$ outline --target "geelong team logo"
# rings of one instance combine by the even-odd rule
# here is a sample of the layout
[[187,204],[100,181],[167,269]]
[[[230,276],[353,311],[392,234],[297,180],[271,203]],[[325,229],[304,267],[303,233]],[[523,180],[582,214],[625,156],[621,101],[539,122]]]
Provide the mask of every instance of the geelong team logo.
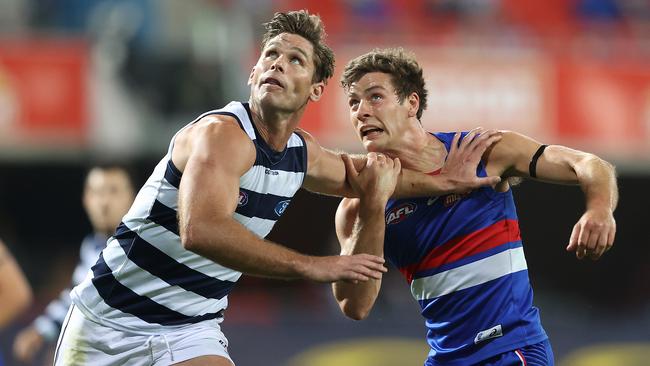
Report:
[[404,220],[408,215],[412,214],[416,210],[417,206],[413,203],[405,203],[401,205],[396,207],[395,207],[386,213],[386,225],[394,224],[398,223]]
[[289,205],[290,201],[291,200],[285,200],[278,203],[275,208],[274,211],[278,216],[281,216]]
[[248,203],[248,196],[246,192],[241,191],[239,192],[238,205],[239,207],[244,206]]

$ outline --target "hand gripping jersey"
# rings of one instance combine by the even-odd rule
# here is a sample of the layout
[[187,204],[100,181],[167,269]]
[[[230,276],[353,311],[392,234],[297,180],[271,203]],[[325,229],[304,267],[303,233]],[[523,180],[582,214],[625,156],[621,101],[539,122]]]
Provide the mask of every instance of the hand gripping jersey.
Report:
[[[488,186],[464,195],[454,194],[443,196],[411,199],[389,200],[386,209],[385,257],[407,278],[413,296],[418,302],[428,330],[427,341],[431,348],[426,365],[464,366],[474,364],[491,356],[548,339],[540,323],[538,311],[532,304],[533,296],[524,255],[516,211],[511,190],[500,194]],[[454,133],[434,134],[449,150]],[[477,169],[478,176],[486,176],[485,166],[482,162]]]
[[[135,201],[84,281],[72,290],[72,299],[85,316],[104,325],[126,331],[158,331],[162,328],[181,327],[204,320],[220,318],[227,305],[227,297],[241,273],[184,249],[180,240],[177,217],[178,189],[183,176],[171,160],[174,137],[166,155],[155,168],[152,174],[137,195]],[[256,149],[256,162],[240,179],[239,202],[233,218],[260,237],[265,237],[288,206],[291,199],[302,184],[307,165],[306,145],[301,136],[292,134],[284,151],[275,152],[261,139],[252,122],[247,103],[232,102],[222,109],[205,113],[191,123],[211,114],[233,116],[253,142]]]

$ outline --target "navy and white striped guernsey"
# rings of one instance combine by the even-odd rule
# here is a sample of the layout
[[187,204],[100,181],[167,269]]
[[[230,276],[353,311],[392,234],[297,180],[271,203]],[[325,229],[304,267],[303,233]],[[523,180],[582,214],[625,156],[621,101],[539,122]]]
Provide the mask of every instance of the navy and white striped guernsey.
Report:
[[[220,318],[227,305],[227,296],[242,273],[226,267],[183,248],[179,235],[177,216],[178,190],[182,176],[171,160],[173,145],[178,132],[172,139],[166,156],[162,159],[136,197],[135,201],[84,281],[73,289],[71,296],[75,305],[90,319],[114,328],[129,331],[154,330],[162,327],[178,327],[208,319]],[[252,122],[249,108],[246,103],[232,102],[222,109],[204,113],[187,126],[209,115],[227,115],[235,118],[257,148],[255,164],[240,178],[239,202],[233,218],[260,237],[265,237],[288,206],[291,199],[302,184],[307,167],[307,150],[303,138],[296,133],[292,134],[283,152],[273,151],[259,135]]]

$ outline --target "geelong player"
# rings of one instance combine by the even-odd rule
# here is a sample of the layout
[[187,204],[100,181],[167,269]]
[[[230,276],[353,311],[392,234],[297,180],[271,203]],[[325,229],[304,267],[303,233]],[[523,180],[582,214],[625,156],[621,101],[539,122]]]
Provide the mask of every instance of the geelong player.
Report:
[[[516,212],[508,178],[531,178],[554,183],[579,184],[585,194],[587,209],[574,227],[566,250],[575,252],[578,259],[586,257],[596,260],[612,246],[615,234],[614,210],[617,203],[617,185],[613,166],[594,155],[555,145],[543,145],[521,134],[504,131],[501,139],[485,153],[478,169],[479,176],[500,176],[504,180],[490,187],[484,187],[461,194],[431,195],[406,199],[390,199],[392,181],[369,175],[355,177],[355,166],[347,160],[348,175],[355,188],[377,192],[374,200],[343,198],[336,213],[336,231],[345,255],[365,253],[386,257],[405,277],[425,319],[430,350],[425,366],[508,365],[553,365],[553,353],[533,301]],[[428,100],[421,68],[413,57],[399,48],[369,52],[349,62],[342,77],[342,85],[347,91],[352,124],[367,151],[380,154],[379,160],[399,159],[403,168],[434,174],[457,148],[464,149],[476,134],[430,133],[424,130],[419,120]],[[380,288],[380,279],[357,284],[338,282],[333,284],[334,295],[344,313],[354,319],[364,319],[372,307]]]
[[[319,100],[333,71],[334,54],[323,42],[324,32],[318,17],[300,11],[276,14],[266,26],[261,55],[248,78],[251,90],[249,103],[233,102],[222,109],[207,112],[183,128],[173,137],[168,150],[147,181],[86,279],[71,292],[72,306],[62,330],[55,358],[55,365],[169,365],[231,365],[226,338],[219,329],[228,303],[227,296],[242,273],[258,276],[287,279],[300,278],[323,282],[379,279],[384,270],[382,257],[366,254],[319,257],[303,255],[263,239],[283,213],[299,187],[328,194],[349,195],[353,193],[346,182],[346,170],[340,155],[323,150],[309,134],[296,129],[307,104]],[[450,157],[444,174],[436,178],[405,170],[397,179],[397,193],[402,195],[441,194],[494,183],[500,178],[477,178],[475,169],[482,152],[500,137],[489,131],[476,140],[476,144]],[[362,172],[361,176],[378,174],[377,170],[391,175],[397,168],[384,164]]]

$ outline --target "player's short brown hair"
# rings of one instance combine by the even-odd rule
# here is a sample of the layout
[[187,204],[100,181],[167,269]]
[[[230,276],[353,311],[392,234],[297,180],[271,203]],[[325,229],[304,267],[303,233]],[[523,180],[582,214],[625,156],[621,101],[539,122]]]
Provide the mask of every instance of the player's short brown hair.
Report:
[[323,23],[318,15],[311,15],[305,10],[299,10],[300,11],[280,12],[276,13],[270,21],[263,24],[266,30],[262,40],[261,46],[262,50],[270,40],[280,34],[285,33],[296,34],[306,39],[312,44],[314,51],[314,58],[315,70],[313,82],[326,82],[333,74],[335,60],[334,53],[325,42],[326,35]]
[[341,80],[341,86],[347,90],[351,87],[351,84],[361,79],[365,74],[373,72],[382,72],[390,75],[394,89],[401,104],[407,96],[414,92],[418,94],[420,100],[417,115],[418,121],[421,117],[423,112],[427,106],[427,93],[422,69],[411,52],[407,52],[401,48],[387,48],[385,49],[375,49],[350,61],[345,67]]

